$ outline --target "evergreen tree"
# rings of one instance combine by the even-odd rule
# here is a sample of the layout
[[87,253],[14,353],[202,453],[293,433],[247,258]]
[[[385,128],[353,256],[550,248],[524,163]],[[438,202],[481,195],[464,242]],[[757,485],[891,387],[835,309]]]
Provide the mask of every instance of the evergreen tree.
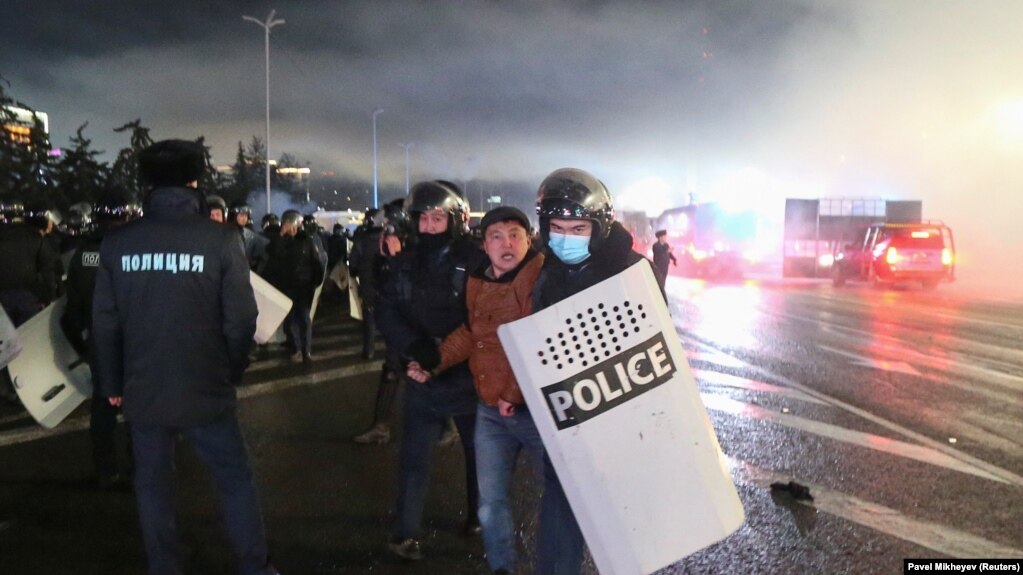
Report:
[[87,122],[77,129],[76,134],[70,140],[73,147],[66,150],[56,165],[53,178],[59,205],[63,207],[80,202],[95,202],[106,185],[109,174],[109,167],[104,163],[97,162],[96,157],[104,152],[90,149],[91,140],[86,138],[83,133],[88,124]]
[[138,165],[138,156],[145,148],[154,143],[149,134],[150,129],[141,125],[141,120],[137,119],[114,129],[115,133],[131,132],[129,147],[120,150],[111,170],[109,180],[110,186],[131,193],[135,197],[141,199],[146,188],[140,177]]
[[247,148],[247,156],[250,161],[250,175],[255,187],[260,188],[265,187],[266,164],[266,148],[264,142],[257,136],[253,136]]
[[249,158],[246,154],[245,149],[241,141],[239,141],[236,159],[232,167],[232,175],[230,184],[224,196],[226,201],[230,203],[246,199],[251,192],[256,186],[251,176],[253,171]]
[[223,197],[228,188],[228,181],[222,174],[217,171],[213,163],[211,153],[211,148],[205,144],[205,136],[200,136],[196,141],[204,150],[206,168],[199,180],[198,185],[198,189],[208,194],[217,195]]

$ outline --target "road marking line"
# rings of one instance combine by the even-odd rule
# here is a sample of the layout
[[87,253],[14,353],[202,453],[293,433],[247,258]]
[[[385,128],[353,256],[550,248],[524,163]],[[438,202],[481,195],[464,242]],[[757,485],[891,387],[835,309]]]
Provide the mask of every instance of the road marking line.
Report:
[[[992,464],[953,448],[943,442],[938,441],[843,401],[762,367],[751,364],[745,364],[745,368],[763,380],[777,382],[827,402],[838,408],[858,416],[921,444],[982,469],[1016,486],[1023,487],[1023,477],[1010,471]],[[709,344],[691,337],[686,337],[700,347],[718,353],[723,353]]]
[[[910,349],[897,339],[836,324],[822,324],[818,319],[790,314],[773,314],[778,317],[812,323],[821,326],[833,336],[869,346],[875,351],[905,358],[917,364],[940,370],[978,378],[987,383],[1014,391],[1023,391],[1023,377],[950,358],[929,356]],[[1004,348],[996,348],[1005,354],[1018,352]],[[970,342],[957,338],[965,346]]]
[[808,395],[800,391],[786,388],[729,374],[706,370],[692,369],[694,376],[698,381],[713,385],[717,385],[775,394],[806,402],[822,405],[829,406],[827,402]]
[[794,415],[777,412],[722,396],[708,393],[700,393],[704,405],[709,409],[730,414],[755,418],[847,443],[906,458],[1011,485],[1011,481],[934,449],[873,434],[856,431],[830,424],[818,422]]
[[[257,384],[244,386],[237,389],[238,399],[244,399],[264,395],[296,387],[338,382],[345,378],[373,372],[380,369],[380,362],[362,362],[355,365],[319,372],[281,378]],[[4,447],[89,429],[89,416],[85,414],[77,417],[69,418],[53,429],[48,429],[37,426],[27,429],[0,433],[0,447]]]
[[719,365],[724,367],[739,368],[746,366],[744,362],[734,357],[720,352],[716,350],[708,352],[706,351],[686,350],[686,354],[689,359]]
[[738,482],[765,488],[775,482],[786,483],[793,480],[808,487],[814,498],[813,502],[799,502],[807,507],[832,515],[952,557],[965,558],[1023,557],[1023,550],[988,540],[963,531],[932,522],[911,518],[893,509],[797,479],[785,474],[757,467],[727,456],[728,462]]
[[878,360],[867,358],[857,354],[844,351],[818,343],[816,346],[820,349],[834,353],[854,360],[853,364],[859,366],[917,376],[922,374],[907,363],[898,361]]
[[[897,304],[885,304],[884,309],[896,308],[900,311],[908,311],[917,316],[925,316],[929,318],[938,318],[957,321],[966,324],[974,324],[1005,329],[1023,330],[1023,325],[992,320],[966,315],[953,315],[936,311],[933,306],[925,306],[908,303],[905,299],[900,299]],[[805,291],[802,295],[829,302],[838,302],[843,305],[852,305],[873,311],[877,309],[880,304],[886,303],[873,299],[865,301],[860,298],[847,297],[843,298],[834,297],[815,292]],[[1017,300],[989,300],[993,303],[1010,304],[1017,307],[1021,302]]]

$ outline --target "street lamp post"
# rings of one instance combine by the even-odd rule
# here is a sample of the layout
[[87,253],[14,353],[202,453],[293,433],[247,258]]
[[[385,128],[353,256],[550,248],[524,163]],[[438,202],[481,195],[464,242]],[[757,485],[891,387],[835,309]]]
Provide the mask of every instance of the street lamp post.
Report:
[[269,65],[270,59],[270,31],[272,27],[286,23],[283,19],[274,20],[275,10],[271,10],[265,21],[261,21],[251,16],[243,16],[243,20],[251,21],[264,28],[265,34],[265,66],[266,88],[266,112],[265,116],[266,126],[266,140],[265,144],[266,164],[266,175],[265,179],[266,197],[266,214],[271,213],[270,176],[270,73]]
[[409,150],[414,144],[411,142],[408,143],[399,143],[398,145],[404,149],[405,153],[405,165],[406,187],[406,196],[409,192]]
[[373,176],[374,180],[373,199],[373,207],[378,208],[378,182],[377,159],[377,142],[376,119],[379,114],[383,112],[383,109],[378,108],[372,112],[373,138]]

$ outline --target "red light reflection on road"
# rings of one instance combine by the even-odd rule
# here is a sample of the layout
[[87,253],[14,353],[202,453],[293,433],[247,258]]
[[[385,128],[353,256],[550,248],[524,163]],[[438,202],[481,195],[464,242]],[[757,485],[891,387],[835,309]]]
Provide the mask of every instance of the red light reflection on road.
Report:
[[692,318],[692,323],[685,327],[690,331],[725,347],[736,348],[755,348],[758,342],[755,335],[762,320],[762,289],[753,281],[739,285],[717,286],[702,282],[686,282],[682,295],[673,290],[672,295],[677,295],[692,304],[698,313]]

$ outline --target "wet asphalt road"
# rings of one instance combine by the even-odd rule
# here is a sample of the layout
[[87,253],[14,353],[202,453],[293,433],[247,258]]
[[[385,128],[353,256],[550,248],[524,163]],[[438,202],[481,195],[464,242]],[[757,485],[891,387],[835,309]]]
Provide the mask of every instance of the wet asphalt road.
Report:
[[[903,557],[1023,557],[1023,331],[1023,305],[972,302],[953,289],[879,291],[859,286],[839,291],[822,282],[750,281],[727,285],[672,278],[669,287],[673,316],[746,510],[746,524],[727,539],[664,570],[668,573],[901,573]],[[439,449],[426,518],[425,561],[409,564],[388,556],[385,546],[393,507],[397,445],[359,446],[349,440],[369,424],[379,363],[360,358],[358,328],[337,302],[327,302],[315,323],[314,351],[320,358],[310,370],[287,364],[283,351],[273,351],[251,368],[241,392],[240,413],[261,490],[274,562],[285,575],[325,573],[486,574],[480,540],[459,533],[465,519],[463,465],[459,448]],[[12,408],[0,408],[0,522],[0,574],[144,574],[144,559],[131,493],[94,490],[83,407],[54,432],[43,433]],[[217,523],[214,493],[199,463],[183,448],[178,457],[179,526],[189,574],[230,574],[232,562]],[[516,498],[528,555],[535,519],[530,512],[535,489],[523,472]],[[769,490],[770,483],[790,481],[807,486],[814,498],[812,505]]]

